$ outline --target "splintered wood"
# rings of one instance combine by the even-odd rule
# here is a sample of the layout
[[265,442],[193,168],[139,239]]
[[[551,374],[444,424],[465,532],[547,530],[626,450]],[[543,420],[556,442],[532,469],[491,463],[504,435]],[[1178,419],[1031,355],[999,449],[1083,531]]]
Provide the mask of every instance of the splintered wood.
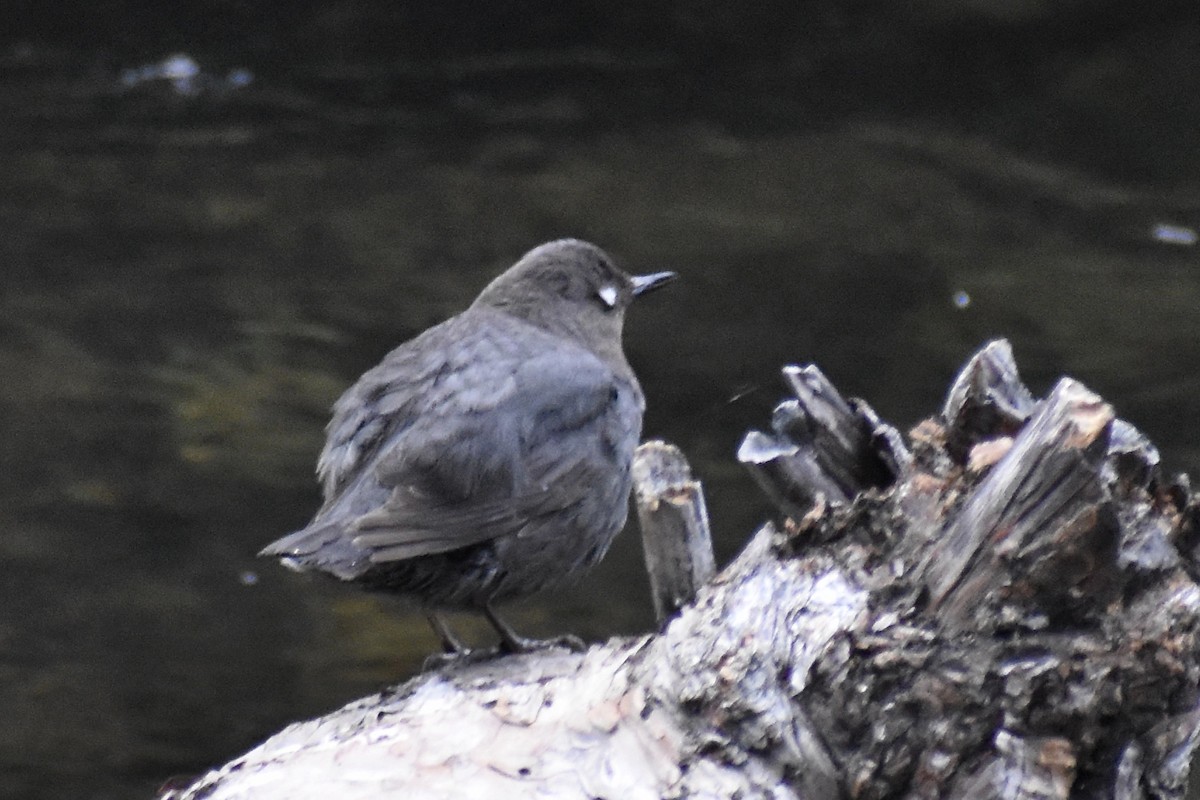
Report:
[[711,537],[706,506],[700,483],[692,479],[690,467],[679,449],[662,441],[650,441],[637,447],[632,467],[635,484],[635,499],[643,541],[643,550],[657,620],[661,623],[693,600],[698,589],[710,580],[715,570]]

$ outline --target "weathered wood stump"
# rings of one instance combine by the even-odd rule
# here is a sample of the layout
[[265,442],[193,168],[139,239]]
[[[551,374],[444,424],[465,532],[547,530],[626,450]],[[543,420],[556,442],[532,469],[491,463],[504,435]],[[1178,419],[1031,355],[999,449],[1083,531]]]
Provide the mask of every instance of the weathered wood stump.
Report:
[[713,549],[705,502],[700,483],[692,478],[690,467],[679,448],[660,441],[642,443],[636,450],[632,467],[639,524],[643,533],[643,549],[657,619],[660,624],[694,599],[699,588],[711,579],[715,570]]
[[478,797],[633,798],[1184,798],[1200,729],[1200,589],[1197,585],[1200,508],[1184,477],[1165,478],[1152,445],[1081,384],[1064,378],[1045,399],[1035,400],[1021,384],[1007,342],[994,342],[973,358],[953,385],[942,413],[916,426],[906,442],[861,402],[843,400],[815,368],[784,372],[795,395],[776,411],[770,433],[749,433],[738,454],[780,506],[781,518],[758,531],[738,558],[718,574],[656,635],[608,641],[578,655],[557,650],[485,661],[453,663],[316,720],[294,725],[172,798]]

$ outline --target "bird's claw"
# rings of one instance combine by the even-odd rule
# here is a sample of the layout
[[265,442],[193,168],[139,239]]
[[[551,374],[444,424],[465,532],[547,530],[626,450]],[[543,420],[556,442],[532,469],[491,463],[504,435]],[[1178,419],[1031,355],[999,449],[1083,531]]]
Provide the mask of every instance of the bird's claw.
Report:
[[569,634],[547,639],[537,639],[514,636],[507,636],[502,639],[500,646],[501,653],[514,654],[527,653],[539,650],[555,648],[565,648],[577,654],[587,649],[586,643],[579,637]]

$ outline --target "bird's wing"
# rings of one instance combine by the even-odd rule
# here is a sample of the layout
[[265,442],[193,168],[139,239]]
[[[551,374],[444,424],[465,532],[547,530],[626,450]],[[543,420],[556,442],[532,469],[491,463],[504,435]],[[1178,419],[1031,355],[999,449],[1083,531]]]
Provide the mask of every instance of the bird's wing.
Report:
[[[357,435],[339,439],[357,448],[364,465],[353,477],[329,472],[346,490],[327,501],[327,522],[336,522],[353,544],[377,563],[448,551],[521,530],[531,519],[575,504],[601,479],[628,462],[640,425],[642,400],[639,390],[585,349],[540,336],[518,347],[503,323],[493,321],[470,325],[450,348],[441,348],[441,364],[410,364],[403,374],[424,376],[405,385],[387,384],[387,360],[360,381],[389,388],[363,393],[372,410],[357,424],[350,402],[331,426],[331,444],[338,430],[357,425]],[[355,497],[375,498],[367,508]]]
[[326,442],[318,460],[317,473],[322,482],[327,508],[376,456],[387,439],[419,418],[423,399],[429,387],[438,384],[438,373],[450,369],[445,349],[435,346],[435,341],[453,341],[470,334],[471,326],[464,323],[462,317],[454,317],[432,328],[388,353],[379,364],[362,375],[335,403],[332,417],[326,428]]

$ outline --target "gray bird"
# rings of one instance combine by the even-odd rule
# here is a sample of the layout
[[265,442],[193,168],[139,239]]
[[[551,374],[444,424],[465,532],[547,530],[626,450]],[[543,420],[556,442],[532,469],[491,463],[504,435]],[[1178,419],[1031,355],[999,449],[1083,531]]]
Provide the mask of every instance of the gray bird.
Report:
[[521,653],[541,644],[521,637],[496,614],[493,606],[568,580],[600,561],[627,518],[631,460],[641,432],[645,397],[620,345],[625,310],[634,298],[676,278],[671,271],[632,277],[618,268],[604,251],[584,241],[565,239],[538,246],[490,283],[468,309],[394,349],[337,400],[317,469],[324,491],[324,503],[308,526],[265,547],[259,555],[280,557],[285,565],[301,571],[316,570],[376,590],[399,594],[425,609],[447,652],[465,651],[437,611],[473,610],[482,612],[499,633],[503,650]]

